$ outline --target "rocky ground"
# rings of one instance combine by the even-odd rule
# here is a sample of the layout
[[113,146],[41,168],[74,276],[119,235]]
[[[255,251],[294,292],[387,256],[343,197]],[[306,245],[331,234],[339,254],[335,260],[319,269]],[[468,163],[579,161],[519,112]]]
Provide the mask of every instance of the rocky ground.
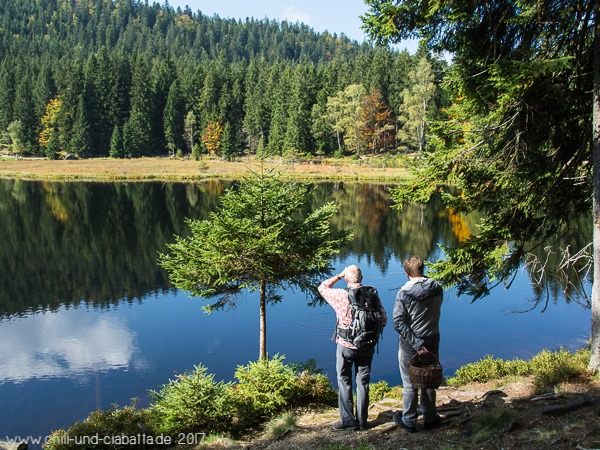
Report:
[[[372,405],[370,409],[371,428],[366,431],[333,431],[331,427],[338,417],[335,409],[306,413],[299,417],[297,427],[277,439],[258,438],[248,442],[215,443],[210,447],[217,448],[226,446],[251,449],[294,450],[318,449],[335,450],[358,449],[578,449],[600,449],[600,384],[580,384],[566,385],[544,395],[534,395],[530,382],[515,382],[504,386],[492,385],[475,385],[458,388],[442,386],[438,391],[438,405],[440,414],[444,420],[441,426],[432,430],[419,429],[417,433],[408,433],[395,425],[392,419],[393,412],[401,407],[401,401],[394,399],[385,399]],[[573,410],[560,412],[565,408]]]

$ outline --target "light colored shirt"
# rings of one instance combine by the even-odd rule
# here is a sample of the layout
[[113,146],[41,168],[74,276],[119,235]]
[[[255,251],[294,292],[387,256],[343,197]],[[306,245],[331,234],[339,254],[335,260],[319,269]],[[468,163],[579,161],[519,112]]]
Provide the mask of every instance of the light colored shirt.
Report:
[[[338,321],[338,326],[343,327],[347,327],[351,325],[352,320],[352,316],[350,308],[350,304],[347,289],[333,288],[334,284],[340,279],[336,276],[331,278],[324,281],[319,285],[318,290],[321,295],[334,310]],[[351,349],[356,349],[356,347],[351,343],[337,336],[337,328],[336,331],[336,341],[338,344]],[[381,305],[381,311],[384,325],[387,323],[387,317],[383,305]],[[349,283],[347,287],[351,289],[356,289],[362,286],[360,283]]]

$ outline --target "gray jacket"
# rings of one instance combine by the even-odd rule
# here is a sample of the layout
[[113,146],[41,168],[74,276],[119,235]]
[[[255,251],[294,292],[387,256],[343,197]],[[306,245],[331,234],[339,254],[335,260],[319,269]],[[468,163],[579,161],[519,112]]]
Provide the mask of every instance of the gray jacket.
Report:
[[[400,289],[396,297],[393,313],[393,326],[400,336],[400,345],[407,349],[411,348],[417,351],[429,341],[428,337],[436,337],[439,343],[439,321],[443,296],[443,291],[441,287],[435,280],[425,277],[410,280]],[[437,351],[437,348],[429,350]]]

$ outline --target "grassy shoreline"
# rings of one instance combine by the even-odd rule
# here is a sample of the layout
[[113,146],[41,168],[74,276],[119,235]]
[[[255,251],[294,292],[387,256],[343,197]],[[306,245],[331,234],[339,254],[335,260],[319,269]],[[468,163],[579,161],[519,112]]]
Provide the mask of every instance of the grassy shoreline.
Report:
[[369,181],[392,182],[409,176],[408,169],[401,167],[385,167],[389,164],[386,159],[372,157],[357,160],[348,158],[336,160],[316,161],[274,159],[262,162],[252,157],[233,162],[207,158],[197,161],[182,159],[157,157],[129,159],[98,158],[74,160],[54,160],[26,158],[2,157],[0,161],[0,178],[33,180],[82,181],[195,181],[209,179],[238,179],[250,170],[259,170],[263,167],[284,171],[284,178],[311,181]]

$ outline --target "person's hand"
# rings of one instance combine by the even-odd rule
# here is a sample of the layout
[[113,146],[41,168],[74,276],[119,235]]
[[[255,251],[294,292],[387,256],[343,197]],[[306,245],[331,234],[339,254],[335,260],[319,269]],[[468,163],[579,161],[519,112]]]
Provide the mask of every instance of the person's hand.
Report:
[[344,268],[337,276],[340,280],[344,278],[345,278],[345,274],[346,268]]
[[428,352],[428,349],[424,346],[422,346],[417,352],[418,355],[422,355]]

